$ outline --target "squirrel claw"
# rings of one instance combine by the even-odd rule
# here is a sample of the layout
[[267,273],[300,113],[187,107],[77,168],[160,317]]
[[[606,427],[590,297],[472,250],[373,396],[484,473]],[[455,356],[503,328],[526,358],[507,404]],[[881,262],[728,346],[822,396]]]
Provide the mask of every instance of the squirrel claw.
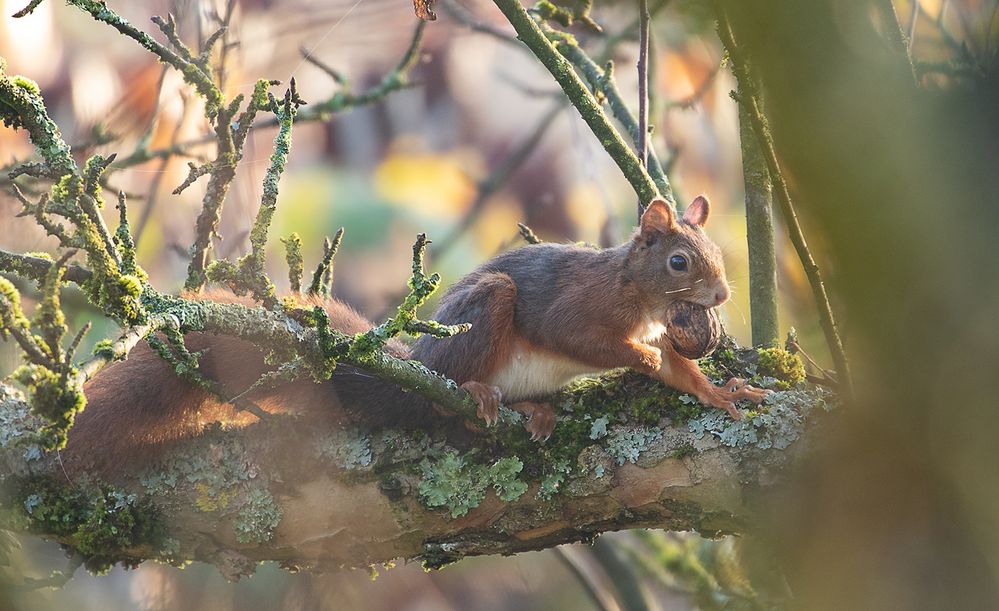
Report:
[[738,378],[732,378],[724,385],[724,392],[727,393],[727,399],[732,401],[745,400],[749,400],[755,404],[759,404],[763,401],[765,397],[774,391],[767,389],[761,389],[748,385],[744,379]]
[[526,430],[531,433],[531,441],[543,441],[548,439],[551,435],[555,426],[555,413],[549,404],[527,402],[521,402],[511,407],[528,417],[528,421],[525,425]]
[[460,387],[470,394],[477,404],[477,409],[476,413],[478,417],[484,420],[487,426],[493,426],[498,420],[498,410],[499,404],[502,398],[502,394],[499,388],[478,382],[474,381],[467,381]]
[[761,403],[767,395],[771,394],[772,390],[756,388],[747,384],[745,380],[740,378],[732,378],[721,387],[713,387],[711,392],[707,396],[699,397],[702,403],[709,406],[723,409],[735,420],[742,420],[744,416],[735,405],[735,401],[748,400],[755,404]]

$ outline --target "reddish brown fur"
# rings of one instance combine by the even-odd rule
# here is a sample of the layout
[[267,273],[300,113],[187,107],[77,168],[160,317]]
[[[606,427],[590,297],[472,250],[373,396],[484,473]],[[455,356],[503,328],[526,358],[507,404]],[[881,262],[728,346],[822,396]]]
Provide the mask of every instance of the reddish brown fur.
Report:
[[472,322],[472,329],[442,342],[425,336],[417,342],[412,355],[432,369],[449,376],[460,384],[472,380],[487,380],[492,374],[497,363],[503,362],[509,358],[516,336],[511,322],[517,297],[517,287],[509,275],[501,273],[472,273],[452,288],[441,302],[434,316],[435,320],[448,324]]

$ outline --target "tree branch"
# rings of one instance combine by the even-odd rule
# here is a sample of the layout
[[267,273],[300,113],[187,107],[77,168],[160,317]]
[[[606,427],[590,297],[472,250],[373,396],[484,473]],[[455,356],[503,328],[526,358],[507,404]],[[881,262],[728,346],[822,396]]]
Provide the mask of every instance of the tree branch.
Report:
[[598,139],[603,147],[619,167],[641,200],[647,202],[660,195],[659,190],[633,152],[607,118],[596,99],[583,83],[565,58],[556,48],[542,29],[517,0],[493,0],[516,30],[518,36],[550,72]]
[[776,345],[779,339],[777,270],[772,205],[772,185],[767,167],[745,105],[739,104],[739,124],[745,193],[749,266],[749,289],[752,341],[755,346]]
[[[554,437],[544,446],[508,436],[471,450],[453,446],[437,432],[423,433],[392,429],[331,431],[293,418],[272,418],[238,430],[208,429],[202,436],[183,441],[149,464],[124,464],[115,487],[69,489],[43,485],[47,478],[64,478],[54,456],[26,460],[24,449],[2,441],[27,436],[36,424],[19,394],[0,385],[0,409],[11,416],[0,423],[0,462],[13,477],[6,481],[16,519],[31,531],[81,551],[92,571],[119,561],[131,564],[154,558],[173,563],[195,560],[213,563],[230,579],[252,572],[261,560],[279,560],[284,565],[323,571],[413,558],[435,568],[467,556],[535,550],[593,538],[605,531],[642,527],[696,530],[707,536],[743,531],[753,525],[754,502],[780,481],[779,473],[810,445],[808,432],[822,417],[823,391],[781,391],[774,394],[766,414],[736,424],[716,410],[702,412],[656,382],[632,372],[579,382],[555,398],[561,414]],[[136,525],[99,549],[88,548],[84,525],[96,519],[104,498],[118,498]],[[71,493],[77,501],[68,516],[59,513],[60,502]],[[11,486],[30,479],[32,486]]]

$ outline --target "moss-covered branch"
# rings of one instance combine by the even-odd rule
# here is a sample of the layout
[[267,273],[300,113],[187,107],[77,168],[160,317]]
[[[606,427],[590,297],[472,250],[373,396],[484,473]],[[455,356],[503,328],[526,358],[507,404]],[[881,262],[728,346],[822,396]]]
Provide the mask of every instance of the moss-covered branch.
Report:
[[[37,281],[43,280],[53,262],[48,255],[38,254],[18,254],[0,250],[0,272],[8,273],[21,277]],[[82,284],[88,281],[93,275],[90,271],[78,265],[68,265],[64,277],[67,280],[76,284]]]
[[[518,36],[550,72],[606,151],[619,167],[641,201],[648,202],[660,195],[658,188],[643,167],[636,155],[623,139],[604,113],[599,103],[541,27],[517,0],[493,0],[516,30]],[[563,38],[566,44],[576,44],[567,38]]]
[[[627,105],[616,83],[613,72],[613,63],[609,61],[603,69],[577,45],[564,40],[555,42],[559,52],[575,66],[587,81],[594,92],[598,93],[606,102],[615,119],[622,125],[634,142],[638,143],[641,139],[641,132],[638,121]],[[647,145],[647,172],[659,190],[661,196],[676,207],[676,203],[672,187],[653,144],[649,141]]]
[[[772,354],[720,351],[708,369],[718,376],[736,373],[754,378],[755,383],[794,387],[778,391],[746,421],[733,422],[719,410],[704,410],[694,401],[638,374],[623,372],[577,382],[554,399],[560,415],[552,439],[540,446],[513,432],[472,448],[454,444],[437,431],[333,429],[290,418],[272,418],[235,431],[210,426],[202,436],[184,441],[154,459],[125,465],[115,485],[93,483],[72,489],[52,483],[64,478],[56,459],[29,453],[16,443],[36,425],[21,396],[0,385],[0,461],[5,467],[3,525],[53,538],[84,555],[91,570],[104,571],[115,561],[134,564],[150,558],[179,564],[193,560],[213,563],[230,578],[253,572],[259,560],[277,560],[287,567],[327,570],[415,559],[435,568],[470,555],[515,553],[593,538],[606,531],[640,527],[695,530],[709,536],[752,528],[755,502],[780,482],[782,469],[810,444],[808,433],[825,412],[829,398],[824,391],[800,385],[797,367],[783,368]],[[118,499],[119,511],[130,512],[127,525],[108,512],[107,499]],[[123,531],[113,538],[105,521]]]

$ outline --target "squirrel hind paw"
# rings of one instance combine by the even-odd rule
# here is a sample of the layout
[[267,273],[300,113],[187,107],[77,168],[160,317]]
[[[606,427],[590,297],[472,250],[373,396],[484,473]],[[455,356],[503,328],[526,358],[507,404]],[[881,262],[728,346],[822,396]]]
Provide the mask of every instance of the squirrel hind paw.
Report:
[[556,418],[554,409],[550,405],[545,403],[525,402],[520,402],[511,406],[512,409],[523,414],[528,418],[524,428],[531,434],[531,441],[545,441],[550,437],[554,430]]

